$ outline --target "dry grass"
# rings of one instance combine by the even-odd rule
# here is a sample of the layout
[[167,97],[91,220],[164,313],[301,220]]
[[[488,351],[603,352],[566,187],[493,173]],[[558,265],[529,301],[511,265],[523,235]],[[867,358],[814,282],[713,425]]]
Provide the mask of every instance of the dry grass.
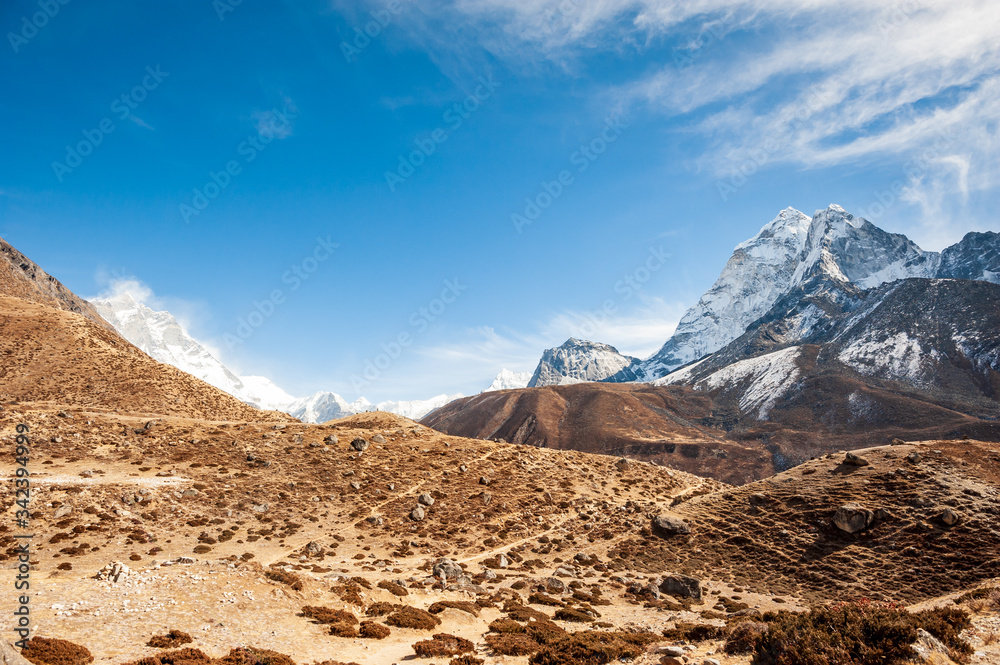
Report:
[[193,639],[190,634],[177,630],[171,630],[166,635],[154,636],[146,645],[153,648],[168,649],[175,649],[182,645],[192,643]]
[[65,640],[50,638],[32,637],[21,652],[23,657],[36,665],[86,665],[93,662],[94,658],[90,651],[84,647]]
[[474,651],[474,644],[469,640],[449,634],[444,633],[440,633],[432,636],[431,640],[424,640],[413,644],[413,649],[418,656],[424,657],[447,656],[456,656]]

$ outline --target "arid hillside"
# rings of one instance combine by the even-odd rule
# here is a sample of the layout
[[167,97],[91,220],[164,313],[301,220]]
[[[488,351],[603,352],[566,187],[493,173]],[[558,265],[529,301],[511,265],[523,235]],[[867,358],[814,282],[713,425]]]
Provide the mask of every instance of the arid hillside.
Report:
[[80,407],[92,410],[150,416],[175,416],[219,420],[292,420],[287,415],[261,411],[171,366],[157,362],[112,331],[77,313],[14,297],[0,296],[0,402],[16,401],[51,407]]

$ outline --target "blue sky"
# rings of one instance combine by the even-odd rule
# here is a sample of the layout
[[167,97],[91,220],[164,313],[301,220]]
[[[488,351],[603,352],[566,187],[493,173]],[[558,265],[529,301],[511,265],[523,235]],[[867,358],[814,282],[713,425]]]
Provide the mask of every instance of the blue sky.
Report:
[[[573,335],[610,343],[629,354],[648,356],[665,341],[682,313],[714,281],[732,249],[789,205],[810,213],[833,202],[937,250],[971,230],[997,229],[998,14],[989,2],[904,1],[876,6],[857,0],[640,0],[410,0],[363,2],[197,0],[123,11],[119,3],[11,0],[0,7],[3,143],[0,164],[0,235],[86,297],[139,284],[147,303],[171,310],[238,372],[267,375],[296,396],[331,389],[349,398],[410,399],[483,389],[499,369],[532,370],[542,350]],[[362,373],[383,352],[396,356],[369,381]],[[653,271],[643,269],[652,254],[666,256]]]

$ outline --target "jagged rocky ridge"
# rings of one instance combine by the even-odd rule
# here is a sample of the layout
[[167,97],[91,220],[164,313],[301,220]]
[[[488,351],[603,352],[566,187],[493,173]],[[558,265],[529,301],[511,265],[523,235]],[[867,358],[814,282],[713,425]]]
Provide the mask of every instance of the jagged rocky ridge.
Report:
[[613,376],[630,376],[633,381],[636,377],[634,370],[640,363],[638,358],[623,355],[610,345],[571,338],[562,345],[545,351],[527,386],[537,387],[596,381],[601,381]]

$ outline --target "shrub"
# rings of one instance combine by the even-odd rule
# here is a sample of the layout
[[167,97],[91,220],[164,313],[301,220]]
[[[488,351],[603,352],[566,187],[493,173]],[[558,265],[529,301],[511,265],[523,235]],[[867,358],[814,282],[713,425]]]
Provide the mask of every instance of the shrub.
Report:
[[569,622],[586,623],[593,621],[593,617],[583,612],[573,608],[562,608],[556,611],[555,616],[556,619]]
[[913,626],[924,629],[945,644],[950,650],[953,659],[959,662],[967,662],[973,651],[972,647],[960,637],[960,633],[971,625],[970,616],[966,611],[954,608],[934,608],[911,615],[911,621]]
[[895,607],[865,602],[844,604],[836,607],[816,608],[805,614],[797,614],[785,611],[764,614],[764,619],[769,628],[756,640],[754,648],[754,663],[760,665],[784,665],[788,663],[801,663],[805,665],[828,663],[849,663],[855,665],[886,665],[903,661],[913,655],[910,646],[918,635],[904,610]]
[[413,645],[413,649],[418,656],[426,657],[445,656],[456,656],[474,651],[474,646],[472,642],[466,639],[449,634],[440,633],[432,636],[431,640],[426,640],[418,642]]
[[170,649],[174,649],[184,644],[188,644],[193,642],[193,638],[189,634],[176,630],[170,630],[166,635],[156,636],[152,637],[146,645],[153,648]]
[[144,658],[128,665],[211,665],[212,659],[207,655],[198,649],[189,648],[179,649],[180,650],[162,652],[156,656]]
[[489,624],[489,631],[502,634],[522,633],[526,632],[525,626],[511,619],[502,617],[495,620]]
[[363,638],[377,639],[381,640],[389,636],[391,632],[390,629],[382,625],[372,621],[362,621],[359,627],[359,635]]
[[485,639],[488,646],[497,654],[512,656],[521,656],[533,654],[543,647],[538,641],[524,634],[504,634],[486,634]]
[[312,619],[316,622],[322,624],[346,623],[352,625],[358,623],[358,620],[353,613],[343,610],[338,610],[325,607],[311,606],[304,606],[301,611],[306,617]]
[[480,606],[476,603],[465,601],[439,601],[432,604],[427,610],[433,614],[438,614],[449,608],[456,609],[473,615],[478,617],[480,613]]
[[623,659],[633,659],[644,653],[646,645],[661,640],[660,636],[648,633],[604,632],[592,631],[584,631],[567,636],[545,647],[532,656],[529,661],[533,665],[603,665]]
[[368,607],[365,613],[368,617],[379,616],[383,616],[395,611],[404,606],[381,601],[380,601],[374,603]]
[[483,665],[485,661],[483,659],[477,658],[471,655],[465,655],[452,659],[449,663],[449,665]]
[[740,621],[734,624],[729,624],[726,629],[726,640],[724,649],[727,654],[745,654],[754,651],[758,642],[768,630],[768,624],[757,621]]
[[692,641],[696,642],[717,639],[723,635],[724,629],[720,627],[708,624],[694,624],[681,622],[677,622],[674,629],[663,630],[663,636],[676,641]]
[[412,628],[420,630],[431,630],[437,627],[441,622],[437,617],[425,611],[409,606],[402,606],[387,617],[385,622],[389,625],[401,628]]
[[537,604],[548,606],[564,607],[565,603],[558,599],[541,592],[531,593],[528,599],[528,603]]
[[217,661],[217,665],[295,665],[291,658],[285,655],[269,650],[252,647],[239,647],[232,650],[224,657]]
[[86,665],[93,662],[94,658],[90,651],[84,647],[65,640],[51,638],[31,637],[21,652],[22,657],[37,665]]
[[404,597],[409,595],[405,587],[390,581],[384,580],[379,582],[377,586],[380,588],[388,591],[395,596],[400,597]]
[[300,577],[292,573],[279,570],[269,570],[265,572],[265,576],[269,579],[286,585],[297,591],[301,591],[304,587],[303,583]]

